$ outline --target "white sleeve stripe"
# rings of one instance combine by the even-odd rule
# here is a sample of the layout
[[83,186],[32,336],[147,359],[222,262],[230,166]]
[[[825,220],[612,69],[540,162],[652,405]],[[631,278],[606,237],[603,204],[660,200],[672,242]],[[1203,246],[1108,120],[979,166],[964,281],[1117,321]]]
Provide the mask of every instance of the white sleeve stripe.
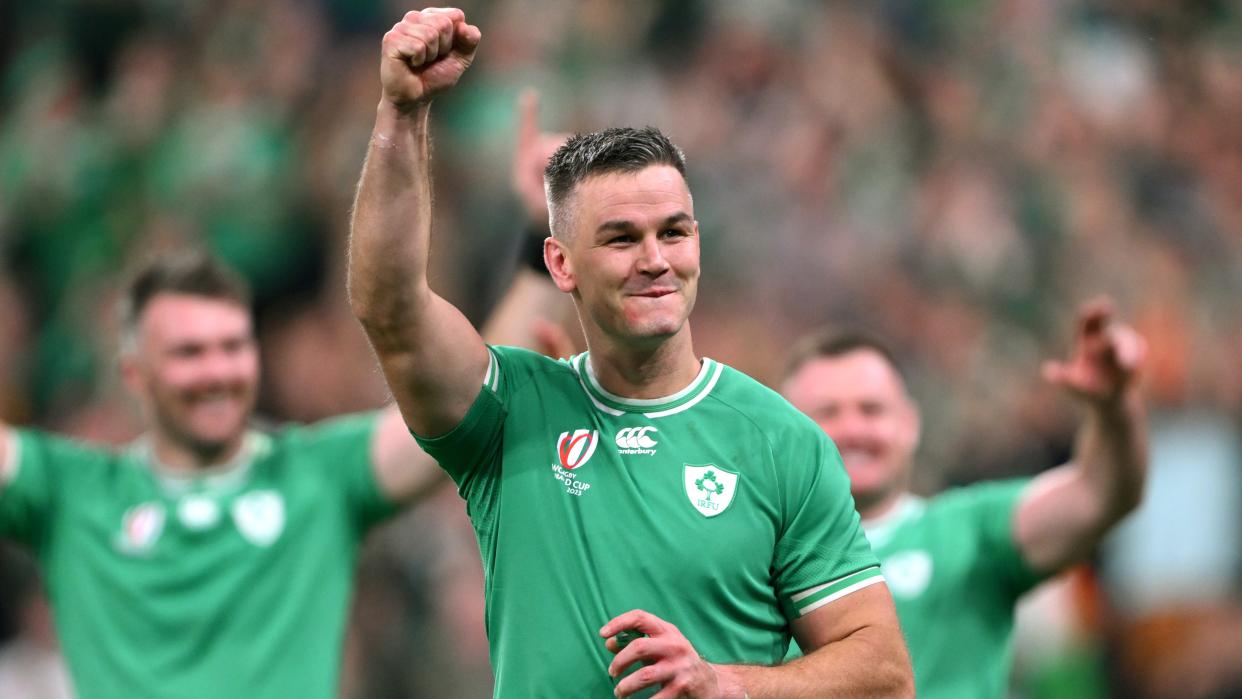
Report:
[[5,446],[4,460],[0,462],[0,485],[9,483],[16,477],[20,462],[19,456],[20,446],[20,440],[14,430],[7,429],[4,436]]
[[816,586],[795,594],[790,597],[790,601],[795,603],[812,596],[830,587],[842,584],[853,578],[863,578],[878,574],[880,570],[879,566],[871,566],[862,570]]
[[875,576],[856,583],[840,590],[799,610],[799,616],[804,616],[814,610],[856,591],[877,583],[885,582],[883,576]]

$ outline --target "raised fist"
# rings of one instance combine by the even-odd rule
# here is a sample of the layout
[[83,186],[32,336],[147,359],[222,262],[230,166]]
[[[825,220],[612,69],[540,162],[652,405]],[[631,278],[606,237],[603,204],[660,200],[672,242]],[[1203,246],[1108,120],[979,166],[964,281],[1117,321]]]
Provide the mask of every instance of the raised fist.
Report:
[[421,11],[408,12],[384,37],[382,43],[381,78],[383,97],[399,110],[405,112],[427,103],[437,94],[453,86],[472,62],[481,38],[480,29],[466,22],[463,11],[453,8],[428,8]]

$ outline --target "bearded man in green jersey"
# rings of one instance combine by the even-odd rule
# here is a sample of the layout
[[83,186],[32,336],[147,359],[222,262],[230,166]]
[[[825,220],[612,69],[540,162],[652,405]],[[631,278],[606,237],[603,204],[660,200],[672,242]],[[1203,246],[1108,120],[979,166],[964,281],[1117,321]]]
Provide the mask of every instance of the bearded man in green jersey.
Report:
[[[432,214],[427,120],[432,99],[454,85],[473,60],[482,34],[455,8],[410,12],[382,40],[381,98],[354,209],[350,254],[350,290],[353,307],[368,334],[411,431],[458,484],[474,525],[485,565],[489,641],[499,697],[661,697],[909,696],[913,688],[892,602],[860,529],[838,454],[821,431],[774,393],[740,373],[694,353],[688,319],[699,277],[699,233],[680,151],[655,129],[613,129],[572,138],[553,157],[546,171],[553,236],[545,241],[544,257],[553,280],[576,304],[590,352],[559,362],[512,348],[488,346],[458,310],[431,290],[426,273]],[[810,652],[799,662],[779,666],[792,632]]]
[[265,434],[248,427],[259,383],[259,362],[246,289],[239,278],[204,253],[189,251],[159,256],[137,273],[124,294],[121,327],[121,371],[124,382],[139,402],[148,431],[121,451],[87,445],[34,430],[0,426],[0,533],[30,547],[43,568],[59,636],[77,693],[82,697],[335,697],[342,639],[358,544],[369,527],[438,483],[437,469],[409,437],[395,408]]
[[[202,252],[187,251],[159,256],[138,272],[125,291],[122,310],[121,373],[140,405],[148,428],[144,436],[119,452],[78,443],[35,430],[0,425],[0,534],[26,544],[42,565],[61,643],[78,695],[84,699],[247,697],[261,699],[336,697],[341,648],[358,547],[369,527],[448,480],[411,437],[396,407],[265,433],[249,428],[259,380],[258,353],[245,285],[229,270]],[[533,345],[528,331],[546,291],[515,283],[493,321],[494,338]]]
[[1014,607],[1019,597],[1040,581],[1086,556],[1112,526],[1140,503],[1147,461],[1145,418],[1136,378],[1143,363],[1146,343],[1132,329],[1114,320],[1110,304],[1102,299],[1081,309],[1074,350],[1066,362],[1047,362],[1043,375],[1085,404],[1086,414],[1071,462],[1030,479],[987,483],[951,490],[926,500],[907,492],[921,422],[892,352],[877,340],[859,335],[819,335],[806,339],[795,351],[781,392],[820,425],[840,448],[868,539],[881,560],[910,649],[919,697],[950,699],[1004,697],[1009,676]]

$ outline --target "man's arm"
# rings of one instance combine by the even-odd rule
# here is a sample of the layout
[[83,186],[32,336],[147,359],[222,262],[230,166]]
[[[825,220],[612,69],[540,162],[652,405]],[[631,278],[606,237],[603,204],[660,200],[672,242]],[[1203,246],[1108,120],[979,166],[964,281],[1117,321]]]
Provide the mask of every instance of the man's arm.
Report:
[[[858,590],[793,621],[792,628],[801,647],[812,650],[803,657],[784,665],[771,667],[746,665],[713,665],[700,658],[690,643],[670,624],[645,612],[631,611],[612,620],[601,631],[615,657],[609,669],[615,678],[636,661],[646,665],[617,683],[617,696],[628,696],[648,686],[663,685],[656,698],[691,697],[698,699],[745,699],[835,697],[914,697],[913,673],[888,588],[880,582]],[[635,629],[647,635],[619,648],[615,635],[625,629]]]
[[[520,265],[509,287],[484,326],[482,336],[488,344],[528,347],[554,357],[568,356],[573,350],[573,343],[558,321],[572,309],[568,296],[557,289],[548,275]],[[380,488],[391,501],[402,503],[415,502],[446,481],[447,476],[413,439],[397,406],[393,405],[381,412],[372,443],[372,461]],[[513,185],[529,221],[531,230],[521,232],[522,236],[532,236],[537,228],[547,235],[547,210],[543,187],[543,170],[552,152],[567,139],[567,134],[543,134],[538,127],[536,94],[529,90],[522,98],[518,117],[518,138],[514,156]]]
[[1072,461],[1037,477],[1022,496],[1014,516],[1014,537],[1026,563],[1037,571],[1056,571],[1086,556],[1113,525],[1140,504],[1147,470],[1146,416],[1137,380],[1147,350],[1144,340],[1132,328],[1115,322],[1110,302],[1100,299],[1081,309],[1075,347],[1067,362],[1050,362],[1044,365],[1044,378],[1062,387],[1085,404],[1087,413],[1079,432]]
[[349,283],[351,303],[374,348],[407,426],[417,433],[432,436],[447,432],[461,421],[477,394],[490,360],[479,333],[458,310],[431,290],[426,277],[432,212],[427,118],[432,98],[454,85],[472,61],[481,37],[478,28],[466,23],[461,10],[435,8],[408,14],[384,36],[381,63],[382,98],[357,193],[351,225]]

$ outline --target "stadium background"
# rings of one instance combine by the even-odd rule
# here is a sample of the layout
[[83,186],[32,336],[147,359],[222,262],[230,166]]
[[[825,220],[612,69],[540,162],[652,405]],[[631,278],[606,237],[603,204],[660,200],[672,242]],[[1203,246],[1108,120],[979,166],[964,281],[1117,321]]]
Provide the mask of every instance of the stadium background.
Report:
[[[702,229],[705,276],[693,325],[700,351],[772,383],[790,341],[821,323],[860,323],[890,338],[908,359],[926,427],[917,475],[922,492],[984,478],[1038,472],[1066,457],[1076,416],[1068,400],[1039,382],[1038,361],[1064,350],[1075,305],[1098,292],[1108,293],[1152,343],[1147,383],[1152,409],[1154,464],[1147,505],[1086,571],[1042,598],[1024,628],[1014,696],[1240,696],[1242,679],[1242,6],[1225,0],[950,0],[709,2],[502,0],[462,3],[485,37],[479,58],[462,85],[435,107],[437,220],[433,283],[477,320],[506,284],[524,220],[509,184],[516,94],[528,84],[542,90],[544,126],[561,131],[646,123],[662,126],[686,151]],[[342,262],[349,204],[378,98],[378,38],[408,8],[386,0],[20,0],[0,4],[0,408],[3,419],[113,442],[132,439],[138,420],[115,376],[112,307],[123,268],[149,250],[203,242],[242,270],[255,287],[265,372],[261,411],[266,420],[307,420],[380,404],[387,394],[344,299]],[[456,497],[449,491],[376,534],[361,567],[342,694],[348,697],[484,697],[489,687],[476,548]],[[0,634],[39,639],[42,625],[28,562],[9,550],[0,569]]]

